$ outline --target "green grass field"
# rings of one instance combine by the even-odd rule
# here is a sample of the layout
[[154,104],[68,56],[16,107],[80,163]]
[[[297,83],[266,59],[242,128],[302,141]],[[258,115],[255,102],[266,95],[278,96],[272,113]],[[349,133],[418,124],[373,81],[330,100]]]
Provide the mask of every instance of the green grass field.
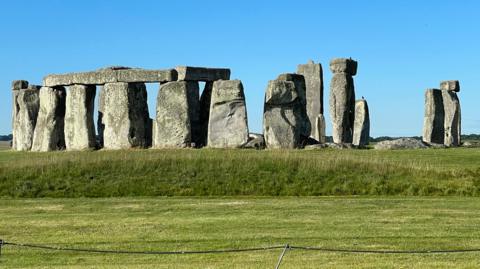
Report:
[[105,197],[136,196],[225,196],[238,195],[271,196],[363,195],[425,195],[476,196],[480,195],[480,149],[472,148],[406,150],[396,151],[358,150],[267,150],[263,151],[249,150],[214,150],[210,149],[192,150],[138,150],[75,152],[59,152],[41,153],[0,151],[0,197]]
[[[232,198],[145,198],[5,199],[0,202],[0,237],[11,242],[46,244],[51,246],[131,250],[189,250],[255,247],[286,244],[334,248],[407,250],[414,249],[426,250],[480,248],[480,198],[432,197],[428,198],[410,197],[395,198],[389,197],[282,197],[272,198],[236,197]],[[121,255],[79,253],[26,249],[13,246],[5,246],[0,257],[0,268],[273,268],[282,250],[248,253],[166,256]],[[281,268],[478,268],[480,253],[430,254],[343,254],[292,250],[286,254]]]

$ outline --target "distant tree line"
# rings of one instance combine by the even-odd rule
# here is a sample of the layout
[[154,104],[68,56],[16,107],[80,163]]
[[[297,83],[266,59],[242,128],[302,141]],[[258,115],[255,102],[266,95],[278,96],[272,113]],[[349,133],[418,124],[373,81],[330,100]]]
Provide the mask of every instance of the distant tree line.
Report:
[[11,141],[13,137],[13,135],[11,134],[7,135],[0,135],[0,141]]

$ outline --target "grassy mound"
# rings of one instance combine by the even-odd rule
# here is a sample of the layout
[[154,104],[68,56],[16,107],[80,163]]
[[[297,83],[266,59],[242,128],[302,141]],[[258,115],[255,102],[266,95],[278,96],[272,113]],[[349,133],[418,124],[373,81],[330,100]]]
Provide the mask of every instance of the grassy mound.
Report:
[[124,196],[212,196],[233,195],[290,196],[331,195],[456,195],[477,196],[480,192],[480,149],[457,148],[453,149],[387,151],[365,150],[334,150],[330,149],[310,151],[305,150],[271,151],[239,150],[141,150],[73,152],[31,153],[0,151],[0,196],[17,197],[101,197]]

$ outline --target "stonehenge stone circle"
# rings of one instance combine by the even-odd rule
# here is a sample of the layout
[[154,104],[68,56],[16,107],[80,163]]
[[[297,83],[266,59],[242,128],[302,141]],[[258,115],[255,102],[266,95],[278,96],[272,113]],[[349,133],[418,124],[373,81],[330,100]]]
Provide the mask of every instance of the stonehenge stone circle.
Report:
[[297,73],[304,76],[306,88],[306,109],[311,127],[311,131],[309,135],[321,143],[325,143],[325,129],[324,108],[324,103],[323,96],[324,92],[323,77],[323,71],[320,63],[315,64],[312,60],[305,64],[300,64],[297,68]]
[[356,101],[355,106],[355,118],[354,122],[353,141],[353,145],[361,147],[369,144],[370,130],[370,122],[368,105],[366,100],[362,99]]
[[96,92],[96,87],[93,85],[71,85],[69,89],[66,99],[65,128],[65,142],[67,150],[82,150],[95,148],[96,144],[95,128],[93,116],[94,110],[94,104]]
[[55,87],[42,87],[39,92],[39,99],[40,99],[38,116],[34,133],[32,147],[31,151],[40,151],[44,152],[48,151],[61,150],[65,148],[64,129],[65,106],[66,98],[66,92],[65,88],[61,86]]
[[444,116],[445,114],[444,123],[444,145],[449,146],[459,146],[461,142],[461,115],[460,104],[459,99],[455,91],[447,90],[442,90],[443,103],[444,107]]
[[355,97],[354,84],[352,76],[356,74],[357,68],[357,62],[351,59],[346,59],[343,58],[339,59],[333,59],[330,63],[330,70],[334,73],[331,81],[330,90],[330,115],[332,119],[333,126],[332,131],[333,141],[338,144],[343,143],[352,143],[355,107]]
[[153,124],[153,148],[178,147],[190,147],[195,139],[195,129],[198,125],[199,107],[199,89],[198,82],[192,81],[178,81],[174,82],[169,82],[161,85],[158,94],[156,112],[156,117]]
[[269,82],[266,92],[265,99],[263,125],[266,148],[298,148],[302,146],[303,139],[302,134],[304,130],[305,123],[308,119],[305,112],[305,107],[303,104],[294,82],[283,80],[273,80]]
[[148,147],[148,136],[147,131],[149,118],[148,114],[147,95],[146,88],[144,83],[134,83],[116,82],[114,83],[106,83],[103,88],[103,96],[104,108],[102,121],[105,126],[103,136],[105,149],[122,149],[138,147],[143,148]]
[[39,108],[39,87],[34,85],[28,85],[28,82],[23,84],[19,84],[13,87],[14,91],[13,118],[13,127],[12,134],[14,134],[12,144],[12,149],[19,151],[26,151],[31,150],[35,128],[37,120]]
[[213,83],[213,89],[211,94],[209,123],[208,126],[208,135],[207,146],[215,148],[236,148],[241,147],[247,143],[249,138],[247,115],[243,86],[240,80],[218,80]]

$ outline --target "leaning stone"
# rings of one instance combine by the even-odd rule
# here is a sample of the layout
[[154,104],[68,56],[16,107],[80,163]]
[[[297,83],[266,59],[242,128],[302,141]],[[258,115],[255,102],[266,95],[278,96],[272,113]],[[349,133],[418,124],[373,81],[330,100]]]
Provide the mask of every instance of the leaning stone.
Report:
[[386,150],[407,149],[424,149],[429,147],[426,144],[419,140],[411,138],[400,138],[400,139],[378,142],[380,143],[375,144],[374,148],[377,149]]
[[178,147],[190,147],[195,140],[194,135],[195,126],[198,125],[199,103],[199,89],[198,82],[190,81],[179,81],[175,82],[171,82],[161,85],[157,99],[156,117],[153,125],[154,125],[153,148]]
[[339,144],[342,143],[351,143],[353,136],[354,115],[355,109],[355,97],[353,77],[346,73],[335,73],[332,78],[330,89],[330,113],[333,125],[332,134],[334,142]]
[[230,69],[224,68],[210,68],[198,67],[182,66],[178,66],[175,68],[178,74],[178,81],[205,81],[228,80],[230,79]]
[[103,96],[104,108],[102,121],[105,125],[104,134],[104,149],[125,149],[138,147],[143,148],[147,148],[147,133],[149,116],[148,112],[147,95],[146,88],[144,83],[130,83],[119,82],[115,83],[108,83],[103,86]]
[[321,126],[316,126],[318,115],[323,115],[324,111],[323,106],[323,93],[324,89],[323,84],[323,73],[321,64],[316,64],[312,61],[308,62],[310,63],[298,65],[297,69],[297,73],[303,75],[304,77],[306,88],[306,110],[309,120],[311,127],[311,131],[310,136],[314,137],[314,138],[318,140],[322,139],[318,136],[318,133],[322,133]]
[[460,91],[460,87],[459,82],[458,80],[451,80],[447,81],[442,81],[440,84],[440,89],[442,90],[458,92]]
[[460,146],[461,140],[461,114],[460,103],[456,92],[452,91],[447,91],[445,90],[440,92],[442,92],[444,112],[444,144],[447,146]]
[[265,141],[264,136],[260,134],[250,133],[249,135],[248,142],[241,147],[243,148],[265,149]]
[[304,130],[305,121],[307,121],[306,114],[302,103],[296,91],[294,82],[281,80],[274,80],[269,82],[266,93],[264,111],[263,128],[267,148],[301,148],[303,140],[302,134]]
[[14,91],[16,90],[27,89],[29,84],[28,81],[24,80],[16,80],[12,81],[12,86],[11,86]]
[[357,62],[351,59],[341,58],[337,58],[330,61],[330,70],[334,73],[346,73],[352,76],[355,76],[357,72],[357,68],[358,64]]
[[93,85],[74,85],[69,88],[66,100],[65,129],[65,141],[67,150],[78,150],[93,149],[96,145],[95,128],[93,119],[94,105],[96,91],[96,87]]
[[211,98],[211,102],[208,129],[208,137],[207,146],[215,148],[239,148],[248,142],[248,127],[247,114],[243,86],[240,80],[220,80],[214,82]]
[[355,117],[354,124],[353,141],[353,145],[362,147],[369,144],[370,132],[370,126],[369,111],[367,102],[363,99],[356,101],[355,106]]
[[65,149],[64,128],[64,121],[66,106],[66,92],[64,87],[42,87],[39,92],[39,98],[40,100],[38,116],[33,138],[32,151],[44,151],[42,152],[57,150],[61,150]]
[[102,85],[107,83],[126,82],[124,83],[141,82],[159,82],[161,83],[171,81],[175,81],[177,78],[177,73],[175,69],[159,70],[131,69],[108,69],[102,69],[98,71],[75,73],[56,75],[49,75],[44,78],[43,82],[44,86],[67,86],[76,84],[91,85]]
[[427,89],[425,93],[425,109],[423,131],[423,135],[422,140],[427,143],[431,143],[444,144],[444,120],[445,116],[443,100],[442,91],[435,89]]
[[15,106],[16,114],[14,117],[13,134],[12,149],[19,151],[27,151],[31,149],[33,140],[34,132],[37,121],[38,114],[40,102],[39,97],[39,91],[35,89],[19,89],[15,102]]

